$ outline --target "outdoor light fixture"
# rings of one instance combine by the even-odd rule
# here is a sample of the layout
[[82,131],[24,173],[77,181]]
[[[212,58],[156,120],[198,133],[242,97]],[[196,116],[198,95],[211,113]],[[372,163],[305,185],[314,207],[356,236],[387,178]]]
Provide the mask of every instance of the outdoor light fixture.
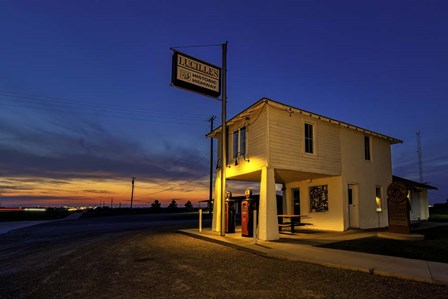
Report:
[[235,158],[235,165],[236,167],[239,163],[239,157],[243,157],[243,160],[247,162],[250,162],[249,158],[247,157],[246,156],[244,153],[238,152]]

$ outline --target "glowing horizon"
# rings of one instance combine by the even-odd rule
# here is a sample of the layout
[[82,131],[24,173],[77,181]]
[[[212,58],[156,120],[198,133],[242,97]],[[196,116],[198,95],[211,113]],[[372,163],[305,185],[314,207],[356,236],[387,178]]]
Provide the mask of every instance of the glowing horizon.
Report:
[[[44,206],[48,207],[67,206],[96,206],[101,205],[117,207],[121,204],[122,207],[129,207],[131,199],[131,182],[122,180],[112,179],[105,179],[100,181],[91,179],[76,179],[61,180],[34,178],[18,178],[12,177],[2,179],[3,182],[15,183],[15,187],[19,184],[20,188],[3,189],[0,199],[0,206],[6,207],[29,206]],[[183,186],[184,181],[166,181],[164,184],[135,180],[133,206],[136,207],[149,207],[155,200],[159,200],[163,206],[167,206],[174,198],[180,208],[188,201],[191,201],[194,206],[197,206],[199,201],[207,200],[209,196],[209,190],[204,187],[205,182],[193,183],[188,187]]]

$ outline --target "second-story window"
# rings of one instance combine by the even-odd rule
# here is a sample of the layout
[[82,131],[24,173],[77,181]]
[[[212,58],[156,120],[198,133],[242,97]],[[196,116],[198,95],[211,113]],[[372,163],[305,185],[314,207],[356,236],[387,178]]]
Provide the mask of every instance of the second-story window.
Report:
[[308,123],[305,123],[304,130],[304,139],[305,145],[304,143],[305,149],[305,153],[314,153],[314,149],[313,144],[314,143],[313,136],[313,125]]
[[364,142],[365,160],[369,161],[370,160],[371,160],[370,142],[370,138],[368,136],[364,136]]
[[244,155],[246,155],[246,127],[242,127],[240,130],[240,145],[239,152]]
[[235,158],[239,155],[246,155],[246,127],[243,127],[233,132],[233,157]]
[[239,130],[233,132],[233,157],[236,158],[238,154],[239,150]]

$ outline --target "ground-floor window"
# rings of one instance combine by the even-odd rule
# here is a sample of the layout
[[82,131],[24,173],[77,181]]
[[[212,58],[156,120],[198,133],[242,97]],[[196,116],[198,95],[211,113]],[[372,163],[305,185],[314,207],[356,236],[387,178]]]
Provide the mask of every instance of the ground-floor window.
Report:
[[318,186],[315,186],[309,187],[310,201],[310,212],[323,212],[328,211],[328,185],[322,185]]
[[381,212],[382,210],[382,190],[381,186],[376,186],[376,199],[375,197],[376,205],[376,210],[377,212]]

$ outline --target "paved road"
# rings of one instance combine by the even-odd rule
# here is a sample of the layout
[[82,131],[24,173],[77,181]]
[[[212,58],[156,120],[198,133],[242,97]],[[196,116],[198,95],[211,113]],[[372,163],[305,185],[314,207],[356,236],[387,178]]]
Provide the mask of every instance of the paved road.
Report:
[[381,277],[364,273],[328,268],[321,266],[270,258],[178,234],[175,230],[182,228],[195,227],[197,215],[182,214],[178,215],[144,215],[97,218],[47,223],[11,232],[0,236],[0,298],[298,298],[448,298],[448,291],[446,287]]

